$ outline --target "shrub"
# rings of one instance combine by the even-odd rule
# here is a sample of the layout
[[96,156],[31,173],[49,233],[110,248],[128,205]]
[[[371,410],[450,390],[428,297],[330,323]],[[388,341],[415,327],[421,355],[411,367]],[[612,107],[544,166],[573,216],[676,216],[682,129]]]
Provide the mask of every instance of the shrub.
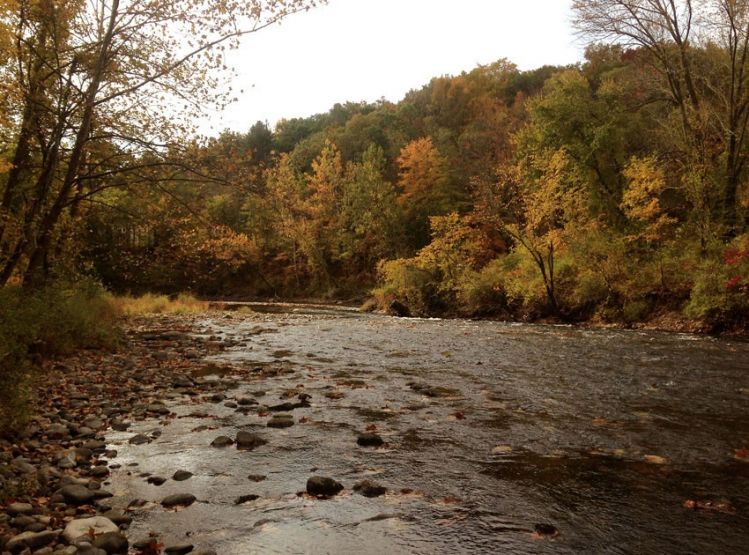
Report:
[[13,286],[0,289],[0,310],[3,316],[0,326],[0,431],[12,433],[22,427],[27,417],[29,396],[36,374],[36,363],[40,355],[51,356],[66,354],[78,348],[101,348],[113,346],[118,341],[117,310],[101,287],[92,282],[83,281],[75,284],[59,284],[31,293]]
[[182,293],[175,298],[171,298],[165,295],[157,295],[148,293],[138,297],[126,296],[119,296],[112,299],[113,303],[122,314],[129,316],[137,316],[159,314],[192,314],[207,311],[209,303],[205,301],[200,301],[190,294]]

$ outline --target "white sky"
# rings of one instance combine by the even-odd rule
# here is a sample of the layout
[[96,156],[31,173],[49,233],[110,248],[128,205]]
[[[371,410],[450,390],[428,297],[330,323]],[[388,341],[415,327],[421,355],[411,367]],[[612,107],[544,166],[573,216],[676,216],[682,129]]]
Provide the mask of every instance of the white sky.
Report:
[[246,37],[240,49],[231,54],[230,61],[239,75],[231,82],[235,90],[245,89],[239,100],[220,114],[213,114],[203,132],[213,134],[225,128],[246,132],[256,120],[268,121],[271,126],[281,118],[304,117],[329,110],[338,101],[374,101],[382,97],[394,102],[400,100],[409,90],[423,86],[433,77],[448,74],[453,75],[505,57],[523,69],[532,69],[545,64],[567,64],[581,60],[582,48],[573,35],[570,22],[569,0],[330,0],[329,4],[286,19],[282,24]]

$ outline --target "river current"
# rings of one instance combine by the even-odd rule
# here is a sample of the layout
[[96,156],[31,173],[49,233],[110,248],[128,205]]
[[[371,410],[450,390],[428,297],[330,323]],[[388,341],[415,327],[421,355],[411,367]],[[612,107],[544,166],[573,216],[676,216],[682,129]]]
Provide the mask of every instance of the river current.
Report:
[[[156,421],[141,421],[129,432],[109,435],[123,468],[112,473],[113,490],[156,502],[170,493],[191,492],[199,501],[176,514],[157,507],[138,512],[128,534],[133,540],[159,529],[176,541],[188,541],[225,555],[257,553],[452,553],[747,553],[749,540],[749,344],[683,334],[510,324],[486,321],[399,319],[331,307],[255,305],[252,312],[231,318],[207,315],[199,321],[198,333],[230,340],[235,345],[211,359],[220,364],[279,369],[274,375],[239,380],[229,374],[214,377],[234,382],[227,399],[252,396],[262,405],[281,403],[302,391],[310,396],[310,406],[293,410],[294,426],[283,429],[266,428],[269,415],[260,409],[244,414],[222,404],[206,404],[197,415],[194,400],[176,394],[167,404],[178,416],[152,444],[131,447],[126,440],[133,432],[154,430]],[[269,443],[250,452],[210,447],[211,440],[221,433],[233,437],[239,429],[260,433]],[[321,500],[300,494],[311,475],[331,476],[347,488],[333,499]],[[125,469],[136,460],[140,471],[169,476],[176,469],[188,470],[195,475],[187,482],[168,482],[158,489]],[[369,499],[352,491],[352,486],[365,478],[388,487],[386,495]],[[358,447],[357,433],[375,430],[386,442],[379,448]],[[237,496],[255,494],[258,499],[237,505]],[[266,476],[262,481],[248,480],[249,474]]]

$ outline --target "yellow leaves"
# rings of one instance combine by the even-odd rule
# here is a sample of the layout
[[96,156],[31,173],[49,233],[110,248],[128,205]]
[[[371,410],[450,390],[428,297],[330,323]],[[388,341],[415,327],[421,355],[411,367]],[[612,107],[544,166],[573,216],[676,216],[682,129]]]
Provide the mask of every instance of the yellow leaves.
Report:
[[628,182],[628,186],[622,195],[621,209],[629,219],[640,224],[643,228],[642,234],[647,240],[654,241],[660,238],[667,227],[675,221],[664,213],[660,203],[660,196],[666,189],[667,183],[663,169],[657,166],[657,160],[653,157],[641,158],[633,157],[623,173]]

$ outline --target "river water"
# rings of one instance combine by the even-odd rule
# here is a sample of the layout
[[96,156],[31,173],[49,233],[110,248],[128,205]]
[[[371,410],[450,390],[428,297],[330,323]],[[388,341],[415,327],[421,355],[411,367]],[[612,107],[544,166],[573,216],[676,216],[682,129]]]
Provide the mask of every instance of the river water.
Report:
[[[132,446],[123,441],[133,433],[158,428],[157,420],[140,421],[130,432],[110,435],[123,468],[113,473],[112,482],[121,504],[135,496],[156,502],[170,493],[192,492],[199,502],[177,513],[152,504],[137,512],[129,533],[131,541],[158,529],[167,541],[186,541],[224,555],[260,553],[742,553],[749,551],[749,363],[749,344],[680,334],[510,324],[484,321],[400,319],[328,307],[254,305],[254,313],[231,317],[207,316],[199,321],[200,334],[221,337],[238,343],[212,359],[218,362],[265,369],[260,378],[242,378],[227,398],[253,397],[266,406],[280,403],[301,392],[311,395],[311,407],[293,410],[295,425],[285,429],[266,428],[269,417],[262,409],[243,414],[219,403],[201,405],[197,415],[195,400],[177,395],[168,404],[179,415],[153,444]],[[219,433],[233,436],[240,429],[256,431],[269,442],[251,453],[208,446]],[[329,501],[301,495],[308,476],[332,476],[347,488]],[[154,487],[126,468],[137,461],[139,471],[169,476],[180,468],[195,473],[191,480]],[[385,496],[369,499],[351,490],[362,478],[378,482],[389,489]],[[358,448],[355,438],[369,427],[387,442],[381,448]],[[535,534],[537,524],[553,525],[559,534]],[[259,499],[235,506],[236,497],[257,494]],[[265,475],[263,482],[250,481],[248,475]],[[239,380],[226,374],[216,379]]]

